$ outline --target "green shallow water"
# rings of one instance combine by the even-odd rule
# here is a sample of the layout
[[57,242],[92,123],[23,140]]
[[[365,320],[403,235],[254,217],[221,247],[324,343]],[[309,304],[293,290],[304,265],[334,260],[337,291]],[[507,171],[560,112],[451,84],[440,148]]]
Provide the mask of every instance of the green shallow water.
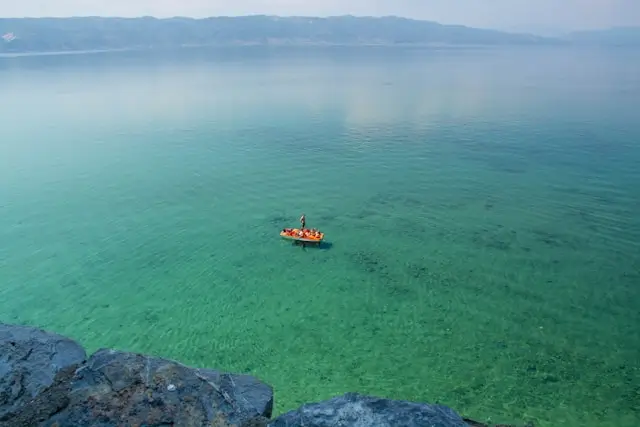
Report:
[[[277,413],[349,391],[446,404],[474,419],[500,421],[534,420],[538,426],[636,426],[640,420],[640,288],[640,62],[628,51],[509,50],[243,49],[37,57],[0,58],[0,304],[0,321],[35,325],[77,338],[90,351],[107,346],[177,359],[187,364],[252,373],[274,386]],[[321,248],[301,248],[279,238],[279,229],[294,225],[304,211],[309,225],[325,231],[327,242]]]

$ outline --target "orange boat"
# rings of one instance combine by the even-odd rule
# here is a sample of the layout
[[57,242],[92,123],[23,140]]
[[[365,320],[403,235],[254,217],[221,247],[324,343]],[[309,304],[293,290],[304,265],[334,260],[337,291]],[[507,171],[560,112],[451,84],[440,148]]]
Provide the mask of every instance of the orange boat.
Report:
[[324,237],[324,233],[320,232],[316,230],[309,229],[285,228],[280,232],[280,236],[286,239],[304,242],[316,243],[320,243]]

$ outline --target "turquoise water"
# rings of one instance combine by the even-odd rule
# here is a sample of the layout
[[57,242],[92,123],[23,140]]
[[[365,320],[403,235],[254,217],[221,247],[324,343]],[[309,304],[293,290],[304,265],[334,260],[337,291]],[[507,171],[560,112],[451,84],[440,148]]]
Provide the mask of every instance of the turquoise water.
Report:
[[[277,412],[349,391],[447,404],[468,417],[496,422],[535,421],[537,426],[637,426],[640,420],[640,56],[628,51],[572,51],[565,49],[442,49],[240,48],[148,53],[123,52],[65,56],[0,58],[0,321],[35,325],[71,336],[93,351],[102,346],[155,354],[195,365],[251,373],[274,385]],[[310,225],[325,231],[327,242],[319,248],[295,246],[277,237],[281,227],[294,226],[303,211]]]

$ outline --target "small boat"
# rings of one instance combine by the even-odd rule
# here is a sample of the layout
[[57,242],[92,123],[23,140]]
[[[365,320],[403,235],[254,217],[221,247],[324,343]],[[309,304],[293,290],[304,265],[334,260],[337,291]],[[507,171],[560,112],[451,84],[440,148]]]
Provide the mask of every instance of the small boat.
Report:
[[291,228],[285,228],[280,232],[280,236],[286,239],[291,240],[303,242],[316,243],[321,243],[324,237],[324,233],[320,232],[316,230],[305,229]]

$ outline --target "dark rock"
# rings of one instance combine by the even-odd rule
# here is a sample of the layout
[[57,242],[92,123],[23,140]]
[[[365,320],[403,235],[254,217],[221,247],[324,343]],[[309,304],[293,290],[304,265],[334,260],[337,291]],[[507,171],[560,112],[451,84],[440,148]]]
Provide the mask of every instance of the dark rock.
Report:
[[218,371],[206,369],[196,369],[197,373],[213,384],[219,385],[221,392],[230,399],[242,406],[248,411],[253,411],[267,418],[271,418],[273,407],[273,389],[269,386],[259,381],[255,377],[248,375],[222,373]]
[[266,426],[273,407],[273,393],[271,387],[248,375],[231,374],[205,369],[194,369],[171,360],[105,349],[99,350],[87,360],[85,352],[79,345],[63,337],[32,328],[0,324],[0,407],[2,416],[0,426],[98,426],[102,427],[126,425],[153,426],[168,426],[251,427]]
[[71,384],[71,380],[75,372],[76,366],[66,367],[57,373],[52,385],[38,394],[35,398],[31,400],[17,410],[8,417],[5,422],[0,422],[0,426],[5,427],[32,426],[36,426],[64,408],[69,404],[69,392]]
[[189,368],[174,361],[137,354],[101,349],[91,356],[84,366],[78,369],[71,380],[68,405],[40,425],[44,426],[89,425],[111,426],[128,425],[162,426],[174,425],[183,426],[246,426],[262,417],[269,417],[272,406],[272,388],[252,377],[220,373],[213,371]]
[[86,358],[86,352],[82,347],[71,339],[35,328],[23,326],[0,324],[0,423],[7,421],[12,418],[13,414],[44,390],[53,384],[56,374],[63,369],[71,367],[83,362]]
[[281,415],[268,424],[268,427],[367,427],[371,426],[385,427],[468,427],[461,417],[451,409],[445,406],[386,399],[362,395],[355,393],[348,393],[329,400],[304,405],[296,410]]

